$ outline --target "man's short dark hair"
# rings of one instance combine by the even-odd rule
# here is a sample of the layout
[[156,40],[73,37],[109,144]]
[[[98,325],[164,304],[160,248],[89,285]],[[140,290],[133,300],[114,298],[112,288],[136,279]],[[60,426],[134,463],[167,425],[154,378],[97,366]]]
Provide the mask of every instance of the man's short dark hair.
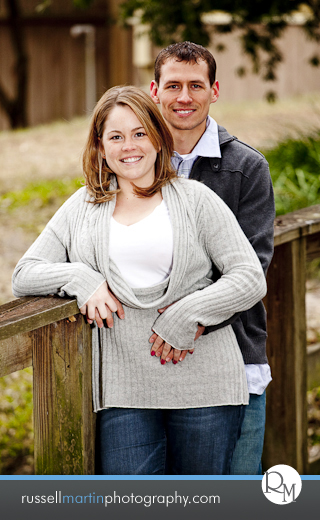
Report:
[[187,41],[169,45],[159,53],[155,61],[154,75],[156,83],[159,85],[162,65],[169,59],[173,59],[179,62],[196,63],[202,60],[206,62],[208,66],[210,84],[211,86],[215,83],[216,69],[216,62],[212,54],[207,49],[200,45]]

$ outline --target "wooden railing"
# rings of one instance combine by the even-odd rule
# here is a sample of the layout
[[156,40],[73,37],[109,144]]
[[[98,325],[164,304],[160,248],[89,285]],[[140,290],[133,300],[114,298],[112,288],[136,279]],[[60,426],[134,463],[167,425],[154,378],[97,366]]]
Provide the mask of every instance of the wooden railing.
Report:
[[33,297],[19,299],[0,307],[0,377],[32,365],[33,370],[34,434],[35,474],[61,475],[94,474],[95,417],[92,411],[91,372],[91,330],[78,310],[76,302],[70,299],[62,299],[58,297]]
[[[35,474],[94,474],[95,416],[92,412],[91,369],[91,330],[79,312],[75,301],[71,299],[31,297],[18,299],[0,307],[0,377],[33,365]],[[265,300],[268,314],[268,356],[272,371],[273,381],[267,390],[267,422],[263,462],[265,469],[277,464],[287,464],[297,469],[300,474],[320,474],[320,460],[308,462],[307,449],[307,407],[306,394],[308,386],[305,312],[306,260],[320,256],[320,205],[308,208],[277,218],[275,222],[275,254],[268,273],[268,294]],[[309,378],[313,385],[320,385],[320,354],[312,352],[312,370]]]
[[[314,370],[308,379],[307,365],[305,294],[306,288],[306,261],[320,257],[320,204],[277,218],[275,222],[274,257],[268,272],[268,293],[265,301],[268,315],[268,334],[267,351],[273,379],[267,391],[267,422],[263,460],[264,466],[268,468],[276,464],[286,464],[296,468],[300,474],[320,474],[320,460],[308,461],[307,448],[307,402],[306,395],[309,379],[316,386],[320,385],[320,371]],[[320,362],[320,356],[313,353],[313,366]]]

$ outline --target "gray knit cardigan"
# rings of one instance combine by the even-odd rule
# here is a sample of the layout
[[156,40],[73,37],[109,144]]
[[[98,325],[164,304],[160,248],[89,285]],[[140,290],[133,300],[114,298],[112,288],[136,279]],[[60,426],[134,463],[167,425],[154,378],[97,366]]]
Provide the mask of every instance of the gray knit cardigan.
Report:
[[[162,195],[169,209],[174,241],[173,267],[169,278],[160,284],[149,288],[133,289],[128,286],[114,262],[109,257],[109,224],[116,202],[115,197],[111,202],[95,205],[88,202],[92,200],[85,187],[78,190],[57,212],[37,239],[16,266],[13,277],[14,296],[55,294],[75,296],[80,308],[105,280],[112,291],[124,306],[125,320],[119,320],[116,315],[113,329],[93,327],[93,406],[95,411],[109,407],[154,408],[187,408],[211,406],[248,404],[248,393],[243,361],[232,327],[228,326],[194,340],[198,323],[207,326],[221,323],[237,312],[249,309],[264,296],[266,289],[265,278],[258,258],[239,226],[233,214],[215,193],[196,181],[178,179],[162,188]],[[195,353],[176,365],[169,363],[162,366],[159,359],[151,356],[149,338],[154,331],[174,347],[180,349],[195,348]],[[209,279],[212,261],[223,274],[215,284]],[[162,314],[158,314],[158,308],[173,304]]]

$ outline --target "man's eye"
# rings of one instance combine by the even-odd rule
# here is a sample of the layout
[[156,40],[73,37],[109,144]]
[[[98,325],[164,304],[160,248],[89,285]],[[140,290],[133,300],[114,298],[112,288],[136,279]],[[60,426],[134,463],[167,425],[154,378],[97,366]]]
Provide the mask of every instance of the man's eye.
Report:
[[196,84],[195,85],[194,83],[193,88],[198,89],[202,88],[201,87],[200,85]]
[[168,88],[171,89],[178,89],[179,88],[178,85],[169,85]]

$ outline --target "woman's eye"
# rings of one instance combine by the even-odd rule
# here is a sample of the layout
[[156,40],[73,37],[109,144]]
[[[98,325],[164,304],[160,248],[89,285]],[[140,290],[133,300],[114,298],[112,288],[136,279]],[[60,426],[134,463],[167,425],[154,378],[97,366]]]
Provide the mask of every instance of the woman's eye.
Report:
[[121,139],[121,136],[117,135],[113,136],[109,139],[113,140],[117,140]]
[[138,137],[142,137],[146,135],[145,133],[141,132],[137,132],[135,135]]

